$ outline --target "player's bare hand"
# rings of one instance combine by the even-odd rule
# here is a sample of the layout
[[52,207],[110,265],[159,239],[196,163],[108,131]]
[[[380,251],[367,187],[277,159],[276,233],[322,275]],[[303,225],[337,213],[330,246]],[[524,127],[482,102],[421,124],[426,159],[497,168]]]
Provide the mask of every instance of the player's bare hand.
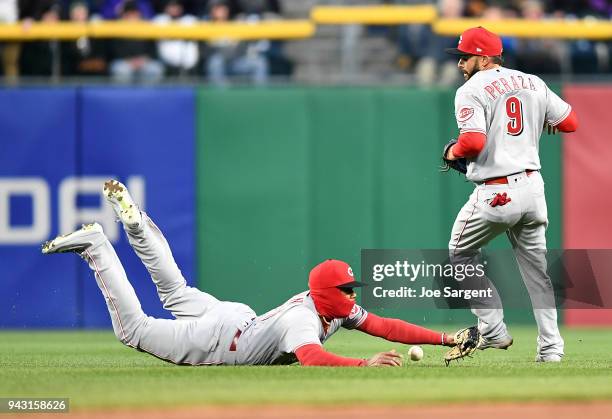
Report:
[[377,354],[368,360],[366,365],[369,367],[382,366],[392,366],[390,367],[402,366],[403,362],[403,356],[394,350],[390,350],[392,351],[382,352]]

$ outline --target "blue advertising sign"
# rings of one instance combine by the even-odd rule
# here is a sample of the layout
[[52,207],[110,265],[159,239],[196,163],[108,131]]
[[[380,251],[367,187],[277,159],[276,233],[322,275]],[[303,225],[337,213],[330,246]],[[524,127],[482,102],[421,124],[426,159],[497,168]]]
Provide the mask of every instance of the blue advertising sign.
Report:
[[59,204],[58,193],[66,179],[75,175],[77,165],[76,152],[76,94],[74,89],[6,89],[0,91],[0,265],[2,273],[0,280],[0,327],[72,327],[78,325],[78,294],[77,269],[79,258],[63,256],[48,257],[41,255],[41,243],[58,233]]
[[126,184],[137,202],[145,209],[164,233],[188,283],[196,283],[194,264],[196,227],[195,222],[194,149],[195,143],[195,94],[192,89],[88,87],[68,89],[13,89],[0,91],[0,263],[3,273],[0,297],[0,327],[110,327],[110,320],[103,297],[86,263],[74,255],[42,256],[39,244],[55,236],[72,231],[84,223],[99,221],[116,250],[146,314],[158,317],[170,317],[163,309],[147,272],[132,250],[110,207],[102,198],[102,185],[107,178],[115,178]]
[[[83,176],[100,179],[113,176],[123,182],[165,235],[178,265],[189,284],[195,284],[195,183],[194,155],[195,139],[195,93],[193,89],[161,88],[91,88],[82,89],[80,135],[82,139],[80,158]],[[105,230],[112,242],[130,280],[135,289],[145,313],[152,316],[170,318],[169,314],[164,310],[148,273],[131,248],[119,224],[115,223],[115,232],[105,226]],[[84,283],[84,327],[100,327],[110,325],[110,320],[104,300],[87,266],[83,263],[80,267]],[[98,182],[97,187],[101,188],[102,184]]]

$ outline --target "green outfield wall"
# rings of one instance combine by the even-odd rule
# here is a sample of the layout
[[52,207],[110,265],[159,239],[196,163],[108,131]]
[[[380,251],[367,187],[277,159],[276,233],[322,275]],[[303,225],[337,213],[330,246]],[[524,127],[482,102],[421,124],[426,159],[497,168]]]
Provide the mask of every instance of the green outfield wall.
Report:
[[[454,91],[411,88],[239,88],[227,90],[200,89],[198,93],[197,196],[199,286],[220,298],[244,302],[261,312],[274,307],[292,295],[306,289],[309,268],[326,258],[346,259],[359,273],[361,248],[445,248],[455,216],[474,187],[459,175],[438,172],[442,145],[457,133],[453,109]],[[541,153],[547,190],[550,224],[548,233],[549,247],[561,247],[561,143],[558,137],[544,135],[541,142]],[[471,315],[462,311],[406,312],[401,316],[419,322],[473,321]],[[508,313],[509,318],[517,321],[531,319],[531,313]],[[508,246],[503,236],[491,246]],[[507,286],[524,286],[518,277]]]

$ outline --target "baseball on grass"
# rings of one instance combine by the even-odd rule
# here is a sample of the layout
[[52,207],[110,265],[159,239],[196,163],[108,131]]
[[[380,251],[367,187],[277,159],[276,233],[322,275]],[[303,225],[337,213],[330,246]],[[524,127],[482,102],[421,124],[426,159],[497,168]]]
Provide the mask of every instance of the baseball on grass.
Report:
[[411,346],[408,352],[409,356],[412,361],[419,361],[423,358],[424,354],[423,349],[419,346]]

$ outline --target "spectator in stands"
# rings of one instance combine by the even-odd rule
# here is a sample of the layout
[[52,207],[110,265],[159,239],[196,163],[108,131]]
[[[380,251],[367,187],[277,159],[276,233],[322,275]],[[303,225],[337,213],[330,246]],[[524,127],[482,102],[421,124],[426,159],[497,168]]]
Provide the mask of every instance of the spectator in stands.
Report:
[[[89,20],[98,20],[102,19],[102,10],[107,0],[76,0],[85,4],[88,10]],[[65,0],[61,0],[62,11],[63,10],[67,11],[66,15],[62,17],[68,20],[70,19],[70,13],[71,7],[75,0]]]
[[237,3],[238,14],[242,14],[248,16],[253,15],[257,15],[262,18],[279,17],[281,13],[280,5],[278,0],[238,0]]
[[183,5],[185,14],[199,17],[205,15],[207,10],[207,6],[208,0],[184,0]]
[[[69,41],[63,42],[61,47],[62,61],[62,74],[68,76],[102,76],[107,74],[106,48],[106,44],[104,40],[92,38],[85,36],[73,41]],[[90,13],[88,4],[82,0],[77,0],[70,5],[69,16],[70,21],[76,23],[85,24],[89,21]]]
[[54,7],[61,9],[61,2],[58,0],[18,0],[19,19],[23,21],[28,21],[25,23],[30,23],[34,21],[40,21],[42,18],[44,13],[50,9]]
[[[563,43],[558,40],[550,39],[521,39],[517,44],[517,52],[516,61],[517,69],[528,73],[537,74],[557,74],[561,72],[561,65],[564,52]],[[526,0],[521,3],[521,18],[528,20],[541,20],[545,17],[543,4],[537,0]]]
[[[583,39],[580,40],[568,42],[570,64],[572,73],[589,73],[606,72],[610,69],[611,55],[610,43],[598,42]],[[612,17],[612,2],[603,0],[578,0],[574,1],[562,0],[549,0],[547,3],[547,12],[553,16],[559,18],[571,19],[582,18],[598,18],[608,20]]]
[[[239,19],[260,19],[265,20],[281,18],[282,13],[281,6],[278,0],[236,0],[236,5],[234,8],[236,13],[235,17]],[[284,42],[280,41],[264,41],[264,45],[261,45],[268,63],[268,70],[270,75],[281,76],[289,76],[293,71],[293,63],[284,55]]]
[[[269,45],[269,41],[241,42],[227,39],[212,42],[208,45],[209,49],[207,58],[205,62],[205,69],[211,83],[218,85],[226,85],[228,76],[246,77],[256,84],[263,84],[267,82],[269,71],[269,67],[266,55]],[[230,15],[229,4],[224,0],[211,0],[208,19],[214,22],[228,22]],[[255,21],[259,17],[252,15],[247,17],[248,21]]]
[[154,11],[150,0],[103,0],[102,6],[100,7],[100,11],[103,18],[109,20],[114,20],[120,18],[123,10],[125,9],[125,3],[135,3],[140,15],[141,19],[148,20],[154,16]]
[[[500,5],[491,5],[483,12],[482,19],[487,20],[514,19],[519,17],[520,13],[520,9],[515,7],[512,2],[508,1],[509,2],[499,2],[505,6],[503,7]],[[507,67],[516,68],[516,60],[517,38],[509,36],[502,36],[503,54],[503,65]]]
[[[19,72],[18,62],[19,60],[20,44],[15,42],[4,42],[0,44],[0,48],[2,59],[2,66],[4,77],[8,80],[13,82],[18,78]],[[4,0],[0,2],[0,24],[7,24],[16,23],[18,16],[18,7],[17,0]]]
[[[21,74],[25,76],[59,76],[61,63],[60,50],[59,42],[56,40],[44,40],[23,43],[19,66]],[[32,22],[36,21],[52,24],[60,21],[60,2],[53,0],[21,0],[19,4],[20,10],[20,17],[26,30]]]
[[489,5],[488,6],[487,0],[467,0],[464,9],[464,14],[463,12],[464,17],[471,18],[479,18],[483,17],[483,16]]
[[572,16],[580,18],[588,16],[598,16],[604,18],[610,18],[612,15],[612,2],[604,0],[547,0],[545,3],[546,12],[558,17]]
[[[228,20],[234,20],[238,14],[242,14],[242,10],[239,4],[239,0],[224,0],[223,3],[228,9]],[[206,6],[204,12],[201,17],[206,20],[210,19],[211,11],[214,6],[220,1],[216,0],[206,0]]]
[[[454,85],[458,80],[459,74],[456,67],[457,63],[453,57],[443,52],[447,48],[452,48],[456,46],[457,38],[440,36],[434,33],[429,25],[405,25],[400,29],[400,54],[399,63],[403,68],[414,71],[418,83],[422,85],[431,85],[435,83],[443,85]],[[438,4],[439,14],[442,18],[460,18],[464,7],[463,0],[440,0]]]
[[[121,40],[112,40],[109,47],[111,60],[110,71],[115,80],[119,82],[131,82],[135,81],[156,82],[162,79],[164,71],[163,65],[155,59],[155,44],[152,40],[129,39],[123,39]],[[137,22],[143,19],[140,10],[136,1],[129,0],[124,3],[121,15],[121,20],[128,22]]]
[[[190,72],[195,68],[199,58],[199,50],[196,42],[176,39],[177,40],[161,40],[157,45],[159,57],[165,65],[167,74],[176,75],[182,75]],[[180,0],[168,0],[164,8],[164,12],[154,18],[154,22],[162,25],[167,23],[174,22],[186,25],[192,25],[198,22],[195,16],[185,14],[183,5]]]

